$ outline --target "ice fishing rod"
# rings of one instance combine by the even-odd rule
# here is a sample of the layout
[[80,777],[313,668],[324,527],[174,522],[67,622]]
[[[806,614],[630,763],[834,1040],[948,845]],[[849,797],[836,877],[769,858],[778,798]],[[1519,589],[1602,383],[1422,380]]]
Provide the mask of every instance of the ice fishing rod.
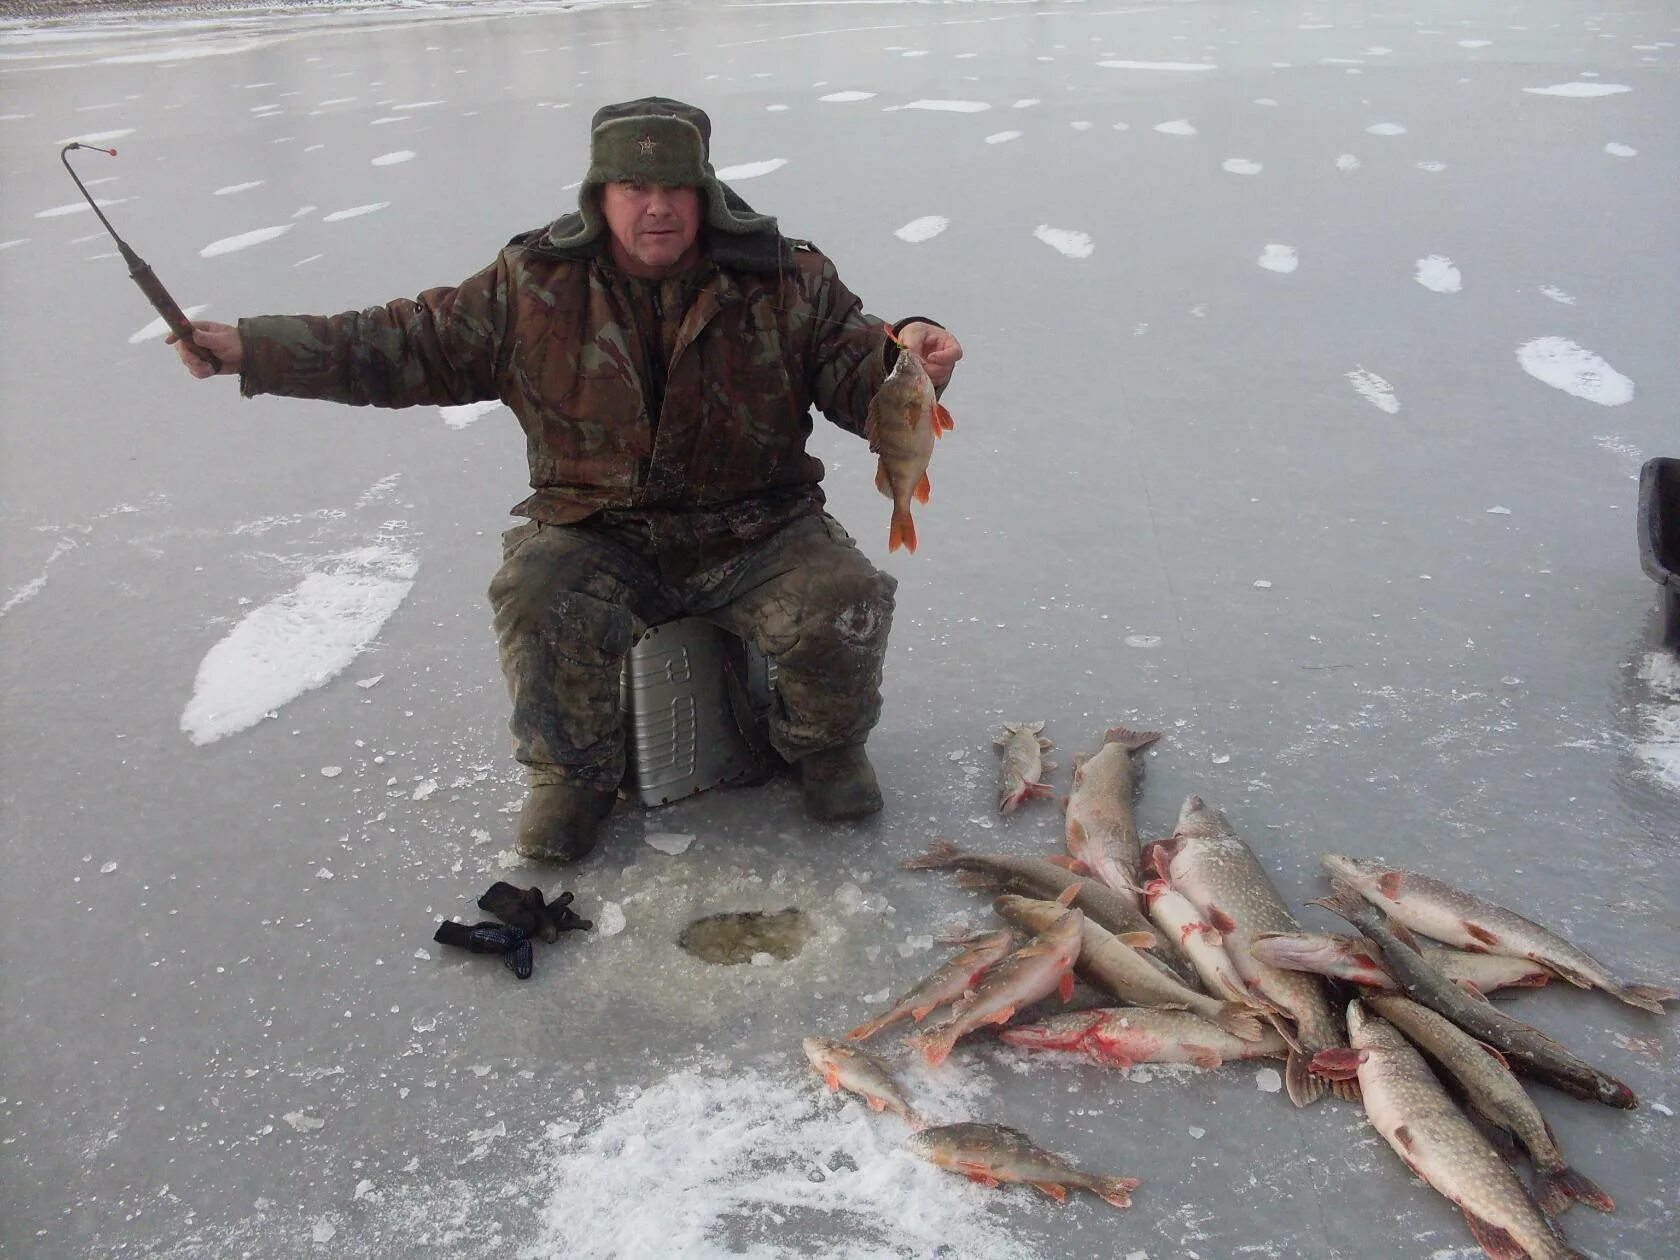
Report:
[[61,148],[61,161],[93,211],[117,245],[122,257],[129,267],[129,274],[152,306],[187,350],[219,372],[222,364],[217,356],[194,341],[192,325],[149,265],[119,237],[68,161],[68,151],[75,149],[91,149],[115,157],[118,150],[72,141]]

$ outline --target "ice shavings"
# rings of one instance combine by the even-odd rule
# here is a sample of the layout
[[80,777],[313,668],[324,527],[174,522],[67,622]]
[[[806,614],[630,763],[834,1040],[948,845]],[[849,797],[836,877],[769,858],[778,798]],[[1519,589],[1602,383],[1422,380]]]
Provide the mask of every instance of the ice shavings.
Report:
[[601,937],[612,937],[622,932],[626,925],[626,917],[621,905],[615,902],[607,901],[602,904],[595,918],[595,935]]
[[[128,338],[128,344],[132,345],[164,337],[170,330],[169,326],[161,316],[153,320]],[[190,320],[207,309],[207,305],[200,304],[185,308],[182,313]]]
[[717,178],[724,181],[736,181],[758,177],[774,172],[787,164],[787,158],[773,158],[765,160],[725,167],[716,171]]
[[1418,283],[1435,292],[1442,293],[1455,293],[1461,291],[1462,280],[1460,271],[1450,258],[1437,254],[1417,260],[1415,278]]
[[1566,393],[1605,406],[1623,405],[1634,397],[1634,382],[1614,369],[1600,357],[1568,339],[1554,336],[1532,339],[1518,347],[1517,356],[1522,369],[1536,379]]
[[256,229],[252,231],[216,240],[201,249],[199,253],[201,257],[213,257],[245,249],[274,239],[288,232],[293,225],[285,224]]
[[851,1098],[828,1096],[814,1078],[794,1083],[751,1071],[726,1076],[688,1069],[643,1090],[622,1092],[614,1107],[574,1136],[559,1136],[546,1162],[551,1180],[540,1218],[544,1232],[533,1251],[583,1259],[644,1255],[682,1256],[687,1260],[779,1260],[818,1254],[843,1260],[898,1254],[949,1254],[969,1260],[998,1260],[1027,1253],[986,1192],[899,1149],[908,1129],[895,1117],[873,1115]]
[[1262,254],[1257,260],[1258,265],[1265,269],[1283,274],[1293,273],[1298,268],[1298,258],[1294,247],[1282,244],[1271,243],[1265,246]]
[[1633,745],[1648,775],[1667,790],[1680,796],[1680,656],[1660,651],[1648,653],[1640,667],[1639,676],[1650,688],[1651,701],[1639,707],[1639,736]]
[[1355,391],[1380,410],[1395,415],[1400,409],[1400,403],[1394,395],[1393,387],[1388,381],[1361,367],[1345,374]]
[[1066,256],[1072,258],[1087,258],[1094,252],[1094,243],[1088,234],[1076,230],[1056,228],[1046,225],[1039,225],[1034,231],[1034,237]]
[[444,406],[439,408],[439,413],[448,427],[459,429],[464,428],[503,405],[500,400],[485,400],[454,406]]
[[900,239],[910,243],[918,243],[931,239],[949,228],[950,220],[943,216],[931,215],[917,218],[896,229],[894,234]]
[[1525,93],[1537,95],[1565,97],[1592,98],[1624,93],[1632,91],[1630,86],[1618,84],[1574,81],[1538,88],[1522,88]]
[[334,557],[307,575],[290,591],[252,610],[206,654],[197,671],[193,693],[181,716],[180,727],[195,744],[204,745],[257,724],[267,713],[322,685],[346,668],[371,642],[411,589],[419,566],[417,556],[388,539]]
[[379,211],[391,205],[390,201],[383,201],[348,208],[331,212],[323,216],[323,222],[335,222],[362,216]]
[[659,852],[674,856],[682,854],[690,847],[697,837],[692,834],[653,832],[645,834],[644,839],[647,844]]

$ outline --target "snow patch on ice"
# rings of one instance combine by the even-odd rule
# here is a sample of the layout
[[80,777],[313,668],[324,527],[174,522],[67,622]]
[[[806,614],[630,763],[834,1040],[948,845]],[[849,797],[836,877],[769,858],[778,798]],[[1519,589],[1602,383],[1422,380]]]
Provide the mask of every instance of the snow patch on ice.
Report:
[[291,229],[292,224],[287,224],[262,228],[214,241],[199,251],[201,257],[213,257],[242,250],[277,238]]
[[1290,245],[1270,243],[1264,247],[1264,251],[1257,261],[1259,266],[1268,270],[1284,274],[1292,273],[1298,268],[1298,259],[1296,250]]
[[1444,256],[1432,255],[1417,261],[1415,278],[1419,284],[1437,293],[1455,293],[1461,291],[1462,285],[1461,273],[1451,259]]
[[897,229],[894,234],[900,239],[910,243],[919,243],[936,237],[949,227],[950,220],[943,216],[931,215],[918,218],[909,222]]
[[1395,136],[1407,133],[1407,128],[1402,125],[1394,123],[1378,123],[1365,128],[1368,134],[1383,136]]
[[1242,175],[1251,175],[1258,174],[1263,168],[1263,164],[1244,158],[1231,158],[1222,161],[1222,167],[1226,172]]
[[1489,46],[1492,41],[1481,39],[1463,39],[1456,42],[1459,46],[1467,49],[1471,49]]
[[1197,72],[1218,70],[1218,65],[1210,63],[1167,62],[1159,62],[1124,60],[1101,60],[1096,65],[1107,68],[1178,72]]
[[1094,243],[1088,234],[1075,230],[1056,228],[1040,224],[1034,231],[1035,237],[1069,258],[1087,258],[1094,252]]
[[485,400],[461,405],[440,407],[439,412],[448,427],[458,429],[464,428],[503,405],[500,400]]
[[1566,393],[1605,406],[1623,405],[1634,397],[1634,382],[1614,369],[1598,355],[1563,337],[1542,337],[1525,342],[1516,350],[1520,365],[1532,377]]
[[1385,413],[1396,414],[1400,409],[1400,403],[1394,395],[1393,387],[1388,381],[1361,367],[1345,374],[1355,391]]
[[877,94],[871,91],[846,90],[832,93],[819,97],[819,101],[835,103],[847,103],[868,100],[874,98]]
[[337,555],[307,575],[293,589],[248,613],[226,637],[212,647],[199,666],[192,695],[180,717],[180,727],[196,745],[204,745],[251,727],[271,711],[320,686],[348,667],[376,636],[412,588],[418,568],[418,557],[387,537],[371,545]]
[[1575,305],[1578,299],[1553,285],[1541,285],[1538,289],[1542,294],[1553,300],[1566,305]]
[[405,150],[398,150],[379,155],[370,160],[370,164],[381,167],[403,163],[412,160],[416,155],[415,151]]
[[62,145],[74,142],[91,145],[105,145],[112,141],[134,134],[135,128],[124,128],[99,132],[87,133],[62,139],[54,143]]
[[1632,157],[1637,155],[1637,149],[1628,145],[1616,142],[1608,142],[1604,147],[1604,151],[1609,155],[1621,157]]
[[1342,154],[1336,160],[1337,169],[1345,172],[1359,169],[1363,163],[1357,156],[1350,154]]
[[788,163],[786,158],[774,158],[761,161],[731,166],[717,170],[716,174],[719,179],[725,181],[736,181],[758,177],[777,171]]
[[[67,215],[87,212],[92,208],[85,199],[46,209],[35,213],[33,217],[40,219],[63,217]],[[129,198],[117,198],[113,199],[95,198],[94,202],[100,209],[124,203]]]
[[1574,81],[1538,88],[1523,88],[1524,93],[1549,96],[1591,98],[1630,92],[1632,88],[1627,85],[1578,81]]
[[729,1075],[699,1069],[681,1072],[642,1090],[624,1090],[604,1113],[556,1136],[546,1165],[551,1177],[536,1253],[593,1258],[661,1254],[711,1260],[744,1255],[756,1260],[787,1260],[816,1252],[841,1260],[892,1254],[953,1254],[969,1260],[1002,1260],[1025,1253],[988,1194],[902,1150],[907,1127],[894,1116],[874,1116],[850,1096],[829,1097],[814,1079],[796,1084],[751,1070]]
[[331,212],[323,216],[323,222],[336,222],[362,216],[382,210],[392,204],[389,200],[347,208]]
[[213,195],[222,196],[234,194],[262,186],[266,181],[256,180],[222,187],[215,190]]
[[[170,330],[169,326],[161,316],[153,320],[128,338],[128,344],[133,345],[164,337]],[[190,320],[209,308],[202,304],[185,308],[182,313]]]
[[1165,134],[1181,136],[1192,136],[1198,134],[1197,129],[1188,120],[1180,119],[1157,124],[1153,129],[1158,132]]
[[918,99],[899,106],[888,106],[884,112],[891,112],[901,110],[921,110],[939,112],[972,113],[983,112],[992,109],[989,103],[970,100]]
[[985,136],[985,144],[999,144],[1018,139],[1023,133],[1019,131],[1004,131]]

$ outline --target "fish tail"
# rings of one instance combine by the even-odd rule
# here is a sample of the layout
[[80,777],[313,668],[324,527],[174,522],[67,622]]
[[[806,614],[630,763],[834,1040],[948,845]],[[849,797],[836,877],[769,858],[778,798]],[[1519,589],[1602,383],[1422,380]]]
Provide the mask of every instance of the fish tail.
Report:
[[1658,1014],[1664,1013],[1663,1002],[1676,1000],[1680,995],[1675,990],[1647,984],[1622,984],[1611,990],[1614,995],[1624,1002]]
[[947,1059],[956,1039],[942,1030],[929,1030],[923,1033],[906,1039],[906,1044],[920,1051],[926,1063],[931,1066],[939,1066]]
[[1570,1167],[1565,1166],[1537,1174],[1535,1182],[1535,1196],[1539,1206],[1550,1216],[1555,1216],[1568,1209],[1575,1202],[1581,1202],[1604,1212],[1614,1211],[1615,1205],[1611,1197],[1587,1177]]
[[896,551],[902,545],[913,555],[917,549],[917,537],[914,522],[908,508],[895,506],[889,532],[889,552]]
[[1361,915],[1365,913],[1368,903],[1352,885],[1340,879],[1333,879],[1332,884],[1334,891],[1331,896],[1313,901],[1309,903],[1327,909],[1352,923],[1356,922],[1353,915]]
[[1226,1002],[1222,1006],[1212,1019],[1220,1028],[1243,1041],[1256,1042],[1262,1040],[1264,1035],[1259,1014],[1247,1006],[1234,1002]]
[[1285,1082],[1288,1095],[1295,1106],[1304,1108],[1318,1101],[1326,1092],[1328,1085],[1326,1081],[1311,1074],[1309,1070],[1309,1056],[1299,1051],[1289,1050],[1286,1060]]
[[954,866],[965,856],[962,850],[949,840],[941,838],[934,840],[924,852],[916,857],[904,860],[900,865],[902,869],[913,870],[948,869]]
[[1124,1209],[1131,1206],[1131,1191],[1136,1189],[1141,1183],[1138,1179],[1129,1177],[1104,1177],[1095,1181],[1091,1188],[1101,1198],[1113,1206]]
[[1332,1081],[1330,1085],[1331,1092],[1336,1098],[1349,1102],[1358,1104],[1362,1102],[1362,1094],[1357,1078],[1348,1080]]
[[1110,728],[1105,732],[1104,743],[1121,743],[1128,752],[1137,752],[1150,746],[1162,737],[1162,731],[1140,731],[1122,725]]

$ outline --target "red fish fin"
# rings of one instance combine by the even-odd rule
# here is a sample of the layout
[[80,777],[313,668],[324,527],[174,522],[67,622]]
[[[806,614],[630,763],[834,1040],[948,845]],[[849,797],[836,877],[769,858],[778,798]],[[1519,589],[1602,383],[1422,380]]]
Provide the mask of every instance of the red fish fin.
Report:
[[924,472],[913,493],[917,502],[925,504],[929,501],[931,493],[931,482],[926,472]]
[[1078,896],[1081,890],[1081,885],[1076,882],[1068,884],[1055,899],[1055,903],[1065,908],[1071,906]]
[[1061,999],[1065,1003],[1071,999],[1074,987],[1074,977],[1071,970],[1063,973],[1058,985],[1057,991]]
[[1529,1253],[1505,1230],[1475,1215],[1467,1209],[1460,1207],[1472,1235],[1477,1243],[1491,1260],[1525,1260]]
[[1377,886],[1382,895],[1391,900],[1396,900],[1404,882],[1404,872],[1396,871],[1386,871],[1377,881]]
[[837,1092],[840,1088],[840,1081],[836,1069],[831,1066],[825,1066],[822,1070],[823,1078],[830,1092]]
[[1238,928],[1234,919],[1217,906],[1210,906],[1207,915],[1207,920],[1215,929],[1223,934],[1233,932]]
[[953,430],[955,426],[949,410],[943,406],[941,402],[936,401],[933,405],[932,414],[934,422],[934,430],[936,434]]
[[1071,856],[1062,854],[1052,854],[1046,856],[1045,860],[1071,873],[1085,877],[1091,877],[1092,873],[1089,867],[1083,862]]
[[1161,881],[1170,883],[1168,876],[1171,856],[1171,852],[1166,841],[1156,841],[1145,845],[1142,850],[1142,866],[1144,870],[1153,870]]
[[889,552],[895,551],[901,546],[905,547],[912,555],[917,551],[917,536],[913,519],[908,510],[895,508],[891,522],[889,534]]
[[1012,1005],[1001,1009],[992,1016],[986,1022],[999,1025],[1005,1025],[1014,1016],[1017,1010],[1016,1006]]
[[1495,934],[1479,925],[1466,921],[1461,924],[1468,935],[1481,944],[1488,947],[1499,945],[1499,937]]
[[1155,934],[1147,931],[1131,931],[1115,935],[1116,939],[1134,949],[1152,949],[1156,947],[1159,941]]
[[1535,1183],[1536,1198],[1541,1209],[1554,1216],[1567,1209],[1572,1202],[1580,1202],[1604,1212],[1615,1211],[1614,1201],[1591,1180],[1572,1168],[1565,1167],[1554,1171],[1538,1174]]
[[1181,1043],[1181,1049],[1186,1052],[1194,1066],[1206,1070],[1216,1069],[1222,1066],[1223,1060],[1217,1053],[1205,1047],[1198,1046],[1188,1043]]
[[957,1164],[956,1169],[969,1179],[994,1190],[1000,1183],[991,1173],[988,1167],[984,1165],[966,1164]]
[[1535,971],[1519,977],[1500,987],[1528,987],[1537,988],[1546,986],[1552,977],[1552,973],[1541,967],[1537,967]]
[[910,1011],[913,1021],[919,1024],[940,1004],[935,1003],[914,1008]]
[[880,1113],[884,1111],[886,1107],[886,1103],[884,1099],[874,1096],[865,1096],[865,1100],[870,1110],[876,1113]]
[[1091,1187],[1097,1195],[1116,1208],[1128,1208],[1131,1204],[1130,1192],[1141,1184],[1138,1179],[1127,1177],[1109,1177],[1101,1180]]
[[1306,1107],[1318,1101],[1327,1090],[1326,1081],[1309,1071],[1309,1058],[1304,1054],[1291,1050],[1286,1057],[1285,1083],[1287,1092],[1293,1104],[1298,1107]]
[[1035,1189],[1053,1199],[1059,1204],[1065,1204],[1067,1197],[1066,1187],[1056,1183],[1035,1181],[1029,1183]]
[[1658,1014],[1664,1013],[1663,1002],[1673,1001],[1680,997],[1679,993],[1672,989],[1641,983],[1623,984],[1612,990],[1612,994],[1624,1002]]
[[856,1041],[864,1041],[871,1037],[881,1030],[890,1021],[879,1017],[865,1022],[845,1034],[846,1039]]
[[1314,1075],[1332,1080],[1356,1079],[1358,1067],[1365,1061],[1366,1051],[1345,1047],[1322,1050],[1313,1055],[1310,1062],[1310,1070]]

